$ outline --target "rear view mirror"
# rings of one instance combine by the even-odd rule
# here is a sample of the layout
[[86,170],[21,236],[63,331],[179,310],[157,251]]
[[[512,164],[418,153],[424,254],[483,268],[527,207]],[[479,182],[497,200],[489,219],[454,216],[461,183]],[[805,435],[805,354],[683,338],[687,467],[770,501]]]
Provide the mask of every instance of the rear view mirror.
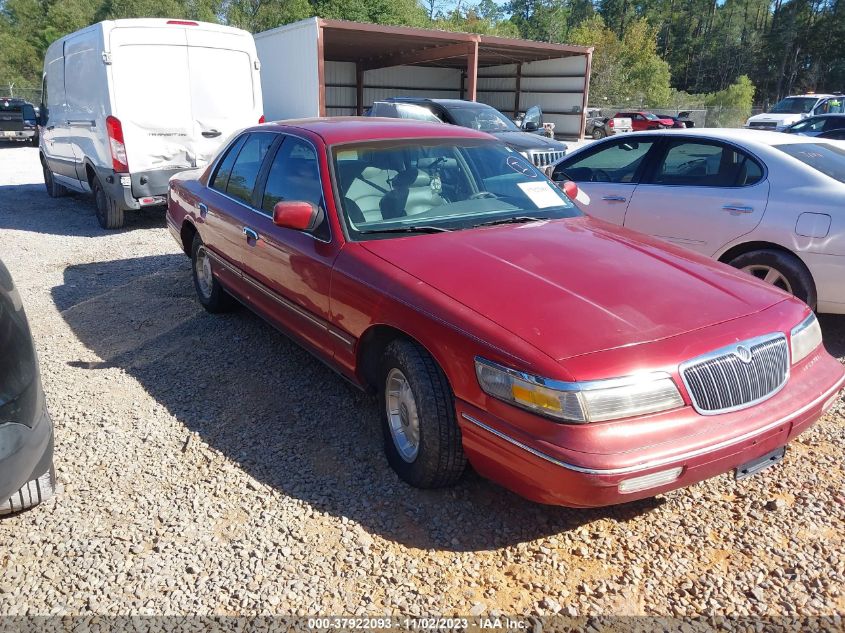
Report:
[[319,208],[312,204],[304,201],[280,201],[274,205],[273,212],[273,221],[276,226],[301,231],[310,231],[317,227],[319,216]]

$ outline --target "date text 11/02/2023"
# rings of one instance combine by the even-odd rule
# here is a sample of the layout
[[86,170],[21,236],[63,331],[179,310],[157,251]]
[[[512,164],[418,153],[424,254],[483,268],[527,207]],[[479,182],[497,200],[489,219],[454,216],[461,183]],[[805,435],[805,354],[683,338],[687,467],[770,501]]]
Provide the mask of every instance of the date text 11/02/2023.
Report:
[[307,623],[309,629],[318,631],[349,630],[419,631],[452,631],[485,630],[520,631],[529,629],[531,624],[528,620],[514,619],[502,616],[469,618],[459,617],[333,617],[309,618]]

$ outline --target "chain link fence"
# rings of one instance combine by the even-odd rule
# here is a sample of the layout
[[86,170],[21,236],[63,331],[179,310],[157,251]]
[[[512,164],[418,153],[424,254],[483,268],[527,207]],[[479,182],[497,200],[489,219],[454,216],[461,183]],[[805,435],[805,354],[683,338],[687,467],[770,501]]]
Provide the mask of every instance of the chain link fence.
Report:
[[33,86],[23,85],[7,80],[0,80],[0,97],[10,97],[22,99],[39,106],[41,99],[41,95],[42,91],[40,86],[35,87]]

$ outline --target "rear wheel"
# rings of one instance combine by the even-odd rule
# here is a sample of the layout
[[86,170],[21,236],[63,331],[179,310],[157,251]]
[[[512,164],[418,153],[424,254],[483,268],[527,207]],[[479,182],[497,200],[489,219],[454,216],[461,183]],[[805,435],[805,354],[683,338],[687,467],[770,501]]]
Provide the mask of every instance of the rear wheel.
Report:
[[194,284],[198,299],[202,306],[210,313],[219,313],[229,311],[235,307],[236,301],[226,291],[214,275],[211,266],[211,259],[205,246],[198,233],[193,237],[192,248],[192,270]]
[[68,191],[65,187],[57,183],[54,178],[53,174],[45,162],[42,159],[42,167],[45,184],[46,189],[49,197],[54,198],[58,198],[67,195]]
[[420,488],[437,488],[455,484],[465,470],[466,458],[463,450],[460,430],[456,421],[454,398],[445,375],[431,356],[420,346],[409,341],[397,340],[389,344],[384,353],[381,364],[380,394],[385,450],[389,464],[405,482]]
[[811,274],[804,264],[795,255],[772,249],[763,249],[743,254],[728,262],[733,266],[748,273],[765,282],[775,286],[797,297],[815,309],[817,300],[815,286]]
[[105,229],[117,229],[123,227],[125,220],[124,210],[119,207],[117,203],[105,190],[97,177],[93,177],[92,192],[94,196],[96,217],[101,227]]
[[597,127],[593,129],[592,134],[592,138],[596,140],[599,140],[605,137],[606,135],[605,131],[601,128]]
[[25,484],[20,490],[15,493],[8,499],[0,501],[0,515],[5,515],[21,511],[32,507],[50,498],[55,494],[57,481],[54,467],[51,465],[48,471],[41,476]]

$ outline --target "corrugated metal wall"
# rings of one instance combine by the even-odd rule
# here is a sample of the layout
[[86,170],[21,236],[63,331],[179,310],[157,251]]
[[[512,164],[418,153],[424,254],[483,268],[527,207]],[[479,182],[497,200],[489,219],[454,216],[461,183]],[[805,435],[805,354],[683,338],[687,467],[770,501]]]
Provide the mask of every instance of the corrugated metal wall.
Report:
[[[565,136],[580,136],[581,116],[586,73],[586,56],[571,57],[525,63],[521,70],[519,111],[523,112],[536,104],[544,110],[544,121],[555,123],[555,134]],[[515,115],[514,111],[517,67],[515,63],[501,66],[480,68],[478,73],[477,100],[490,105],[510,115]]]
[[318,37],[317,19],[313,18],[254,35],[257,52],[262,65],[261,78],[265,115],[268,121],[292,118],[319,116]]
[[[414,66],[401,66],[364,71],[364,108],[371,106],[374,101],[397,96],[416,96],[434,98],[460,98],[461,71],[454,69]],[[356,115],[356,72],[354,63],[326,61],[324,65],[326,88],[326,112],[327,116]]]

